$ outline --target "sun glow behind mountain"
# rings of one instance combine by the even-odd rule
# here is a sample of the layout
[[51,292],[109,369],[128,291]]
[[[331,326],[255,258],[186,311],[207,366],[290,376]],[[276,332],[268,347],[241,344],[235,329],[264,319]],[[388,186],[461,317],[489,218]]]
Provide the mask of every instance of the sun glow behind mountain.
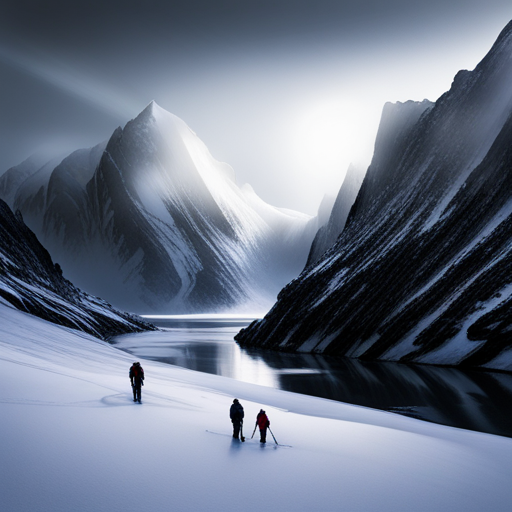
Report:
[[326,182],[326,187],[331,188],[336,192],[350,163],[358,164],[363,169],[369,164],[371,157],[376,128],[379,119],[380,111],[375,111],[359,103],[348,101],[340,96],[313,101],[297,114],[297,121],[294,129],[290,135],[290,155],[294,156],[297,167],[305,174],[330,177]]
[[[383,105],[386,101],[435,100],[446,91],[459,68],[473,69],[512,14],[508,0],[490,0],[481,4],[459,0],[433,0],[429,3],[395,0],[384,3],[373,0],[350,1],[318,0],[314,2],[235,2],[227,1],[153,2],[150,9],[138,2],[116,1],[41,5],[33,0],[25,0],[6,4],[0,20],[0,72],[3,78],[0,105],[4,121],[0,126],[0,174],[44,146],[66,151],[104,141],[116,126],[125,124],[153,99],[186,122],[205,143],[214,158],[232,165],[240,185],[248,181],[266,202],[314,215],[324,194],[337,192],[350,162],[368,164],[373,152],[373,143]],[[90,26],[96,27],[92,39]]]

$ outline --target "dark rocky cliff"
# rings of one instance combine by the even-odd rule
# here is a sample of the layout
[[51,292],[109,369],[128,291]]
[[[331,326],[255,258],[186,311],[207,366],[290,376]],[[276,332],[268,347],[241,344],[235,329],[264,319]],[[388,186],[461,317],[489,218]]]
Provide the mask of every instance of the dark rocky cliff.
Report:
[[[236,340],[244,346],[252,345],[287,351],[307,351],[372,359],[512,369],[512,114],[512,26],[511,22],[504,30],[489,53],[473,71],[460,71],[449,90],[433,105],[387,105],[384,110],[373,159],[344,229],[335,246],[282,291],[277,302],[265,318],[239,333]],[[413,124],[404,110],[412,107],[423,110]]]
[[82,331],[104,339],[112,335],[155,329],[152,325],[135,316],[117,311],[103,300],[86,294],[64,279],[59,264],[54,264],[48,252],[39,242],[34,234],[24,223],[19,213],[15,216],[5,202],[0,199],[0,302],[59,325]]
[[361,185],[362,175],[353,165],[350,165],[345,178],[334,203],[327,223],[319,229],[312,244],[307,261],[306,266],[310,266],[317,262],[320,258],[336,241],[344,227],[350,210],[354,202]]

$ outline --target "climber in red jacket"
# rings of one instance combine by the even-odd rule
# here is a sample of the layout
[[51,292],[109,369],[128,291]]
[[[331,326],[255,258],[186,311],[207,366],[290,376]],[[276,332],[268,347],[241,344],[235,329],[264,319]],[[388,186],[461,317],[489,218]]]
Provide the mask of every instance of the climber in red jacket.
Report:
[[259,428],[260,432],[260,442],[262,443],[266,443],[266,435],[267,429],[270,425],[270,422],[264,410],[261,409],[257,416],[256,423]]

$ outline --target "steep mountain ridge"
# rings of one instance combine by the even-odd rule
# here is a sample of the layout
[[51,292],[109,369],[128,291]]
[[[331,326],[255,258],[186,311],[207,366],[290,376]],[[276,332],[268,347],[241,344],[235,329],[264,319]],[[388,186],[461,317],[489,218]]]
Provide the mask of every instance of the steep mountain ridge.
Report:
[[7,305],[60,325],[88,333],[100,338],[106,338],[112,335],[156,329],[138,317],[117,311],[104,301],[84,293],[63,278],[60,266],[54,264],[49,254],[25,224],[19,215],[15,216],[5,202],[0,199],[0,302]]
[[[242,345],[254,345],[283,350],[309,351],[363,358],[512,369],[512,315],[508,307],[512,290],[512,191],[511,128],[512,96],[512,27],[509,23],[488,54],[473,71],[460,71],[449,90],[434,104],[386,104],[376,142],[374,156],[344,230],[335,246],[281,291],[277,302],[266,317],[240,333],[237,338]],[[410,109],[417,112],[417,122],[410,123]]]
[[332,207],[327,223],[319,229],[312,244],[306,266],[310,266],[317,262],[320,258],[336,241],[343,230],[351,208],[356,198],[360,188],[362,180],[362,173],[352,165],[350,165],[344,180]]
[[55,167],[47,166],[28,177],[14,194],[13,208],[21,210],[27,222],[62,267],[66,276],[83,289],[105,298],[117,306],[131,311],[159,313],[217,311],[236,307],[262,311],[271,304],[280,288],[298,274],[303,266],[317,226],[315,218],[274,208],[260,200],[250,187],[238,188],[232,167],[216,161],[193,131],[180,119],[152,102],[137,117],[115,131],[107,143],[94,148],[75,152]]

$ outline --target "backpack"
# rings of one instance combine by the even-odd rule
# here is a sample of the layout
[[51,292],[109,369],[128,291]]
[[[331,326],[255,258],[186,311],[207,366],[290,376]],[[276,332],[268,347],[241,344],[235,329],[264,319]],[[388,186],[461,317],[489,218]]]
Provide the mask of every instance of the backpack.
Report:
[[139,365],[141,364],[137,365],[134,364],[130,369],[130,378],[132,378],[138,381],[142,381],[144,378],[144,372],[141,366]]

